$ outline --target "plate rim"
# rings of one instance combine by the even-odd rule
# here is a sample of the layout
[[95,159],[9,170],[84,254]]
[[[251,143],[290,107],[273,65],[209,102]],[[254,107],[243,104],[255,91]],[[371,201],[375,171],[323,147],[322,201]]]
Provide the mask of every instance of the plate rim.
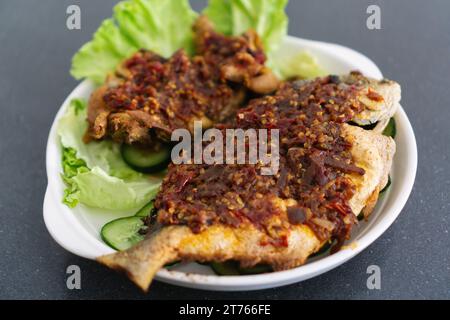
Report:
[[[164,269],[158,272],[155,279],[167,283],[193,288],[217,291],[229,291],[256,290],[277,287],[309,279],[326,272],[344,263],[361,252],[380,237],[392,224],[401,212],[408,199],[414,184],[417,168],[417,144],[412,126],[403,108],[400,106],[395,116],[405,131],[407,139],[406,149],[409,155],[406,166],[409,170],[403,180],[402,189],[397,198],[390,214],[378,221],[359,239],[356,247],[347,248],[318,260],[289,270],[275,272],[267,274],[234,276],[223,276],[196,274]],[[91,236],[79,223],[73,214],[62,214],[54,210],[55,201],[63,206],[62,202],[56,198],[54,177],[50,174],[56,170],[60,170],[54,160],[61,157],[55,157],[58,153],[58,147],[56,129],[58,121],[65,111],[65,107],[73,98],[93,85],[89,80],[84,80],[69,94],[59,109],[52,124],[47,142],[46,154],[47,188],[44,199],[43,210],[45,224],[52,238],[62,247],[73,254],[90,259],[96,258],[89,250],[101,250],[103,255],[115,251]],[[321,51],[325,54],[331,55],[350,66],[355,65],[365,65],[363,72],[375,78],[382,78],[382,74],[378,67],[368,58],[355,50],[336,44],[317,41],[288,36],[285,41],[289,44],[296,45]],[[72,237],[76,237],[79,242],[75,243],[70,242]]]

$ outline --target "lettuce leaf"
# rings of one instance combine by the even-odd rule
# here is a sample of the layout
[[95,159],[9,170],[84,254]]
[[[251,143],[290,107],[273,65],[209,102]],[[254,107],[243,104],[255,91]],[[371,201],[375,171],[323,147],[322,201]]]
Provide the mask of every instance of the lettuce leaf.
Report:
[[103,82],[107,74],[113,71],[121,61],[140,49],[145,48],[167,57],[177,50],[183,48],[189,52],[193,53],[192,25],[197,15],[191,8],[188,0],[129,0],[120,2],[115,6],[113,17],[104,21],[94,35],[92,40],[83,46],[73,57],[71,73],[76,79],[88,78],[97,83]]
[[208,5],[204,10],[203,13],[205,15],[209,18],[214,25],[216,31],[220,32],[226,35],[231,35],[236,34],[233,27],[232,12],[232,5],[230,1],[224,0],[209,0]]
[[132,169],[125,163],[120,155],[120,146],[110,141],[104,141],[98,142],[94,141],[88,144],[83,143],[83,137],[87,129],[86,112],[86,104],[83,100],[77,99],[73,99],[67,113],[59,120],[58,131],[62,145],[66,148],[71,148],[76,151],[77,157],[85,162],[88,168],[98,167],[107,173],[122,179],[130,179],[143,177],[142,175]]
[[149,179],[144,178],[128,181],[111,176],[98,167],[95,167],[88,172],[82,172],[73,177],[73,182],[79,190],[77,194],[78,200],[82,203],[89,206],[94,207],[113,210],[120,210],[137,209],[142,207],[154,198],[159,190],[159,183],[153,182]]
[[265,51],[269,55],[278,49],[284,37],[286,36],[288,27],[288,19],[285,10],[288,0],[209,0],[208,6],[203,12],[213,23],[218,31],[228,35],[239,35],[250,29],[255,30],[260,36],[263,42]]
[[281,43],[287,34],[288,24],[288,20],[285,10],[288,0],[209,0],[208,6],[203,12],[214,24],[217,30],[228,35],[238,35],[243,33],[249,29],[254,29],[261,36],[268,59],[267,65],[272,68],[276,75],[283,79],[293,78],[291,77],[312,78],[325,75],[326,73],[319,65],[316,59],[308,51],[303,51],[293,56],[287,57],[279,49]]
[[133,170],[124,162],[120,154],[119,146],[109,141],[93,142],[86,144],[82,141],[87,125],[86,120],[86,103],[79,99],[73,99],[66,113],[61,119],[58,126],[58,131],[63,149],[62,165],[63,169],[62,177],[67,187],[64,193],[63,202],[70,207],[74,207],[80,202],[89,206],[113,210],[125,210],[139,208],[146,204],[156,195],[161,182],[160,178],[147,176]]
[[310,52],[306,51],[302,51],[290,57],[281,57],[275,58],[275,70],[278,76],[284,79],[287,79],[295,77],[299,77],[303,79],[307,79],[325,76],[327,73],[319,64],[317,60]]
[[85,161],[76,157],[76,150],[72,148],[63,148],[63,155],[62,159],[63,173],[61,176],[67,187],[64,191],[63,202],[64,203],[71,208],[75,207],[78,203],[80,193],[78,188],[72,179],[80,173],[89,172],[89,168],[87,167]]

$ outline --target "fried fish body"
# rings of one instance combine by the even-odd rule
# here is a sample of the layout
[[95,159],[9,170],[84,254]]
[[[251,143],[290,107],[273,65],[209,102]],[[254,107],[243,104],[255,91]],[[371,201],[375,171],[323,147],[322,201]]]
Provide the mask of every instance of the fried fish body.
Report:
[[[317,102],[323,104],[329,104],[340,108],[346,105],[351,106],[354,112],[346,122],[350,120],[362,126],[378,123],[375,132],[381,132],[387,124],[389,120],[395,113],[398,108],[401,97],[401,86],[396,82],[388,79],[378,80],[365,77],[360,72],[354,71],[346,75],[337,76],[333,75],[327,77],[311,80],[301,80],[293,82],[293,87],[300,95],[300,100],[303,101],[306,94],[316,96],[319,90],[320,98]],[[292,90],[291,86],[287,86],[284,90]]]
[[194,234],[187,226],[167,226],[129,250],[97,258],[99,262],[113,269],[125,272],[135,284],[146,292],[157,271],[168,263],[181,260],[204,261],[223,261],[231,259],[237,260],[246,265],[251,266],[259,262],[268,262],[277,270],[285,269],[303,264],[310,253],[316,252],[320,248],[321,242],[307,226],[296,226],[289,235],[289,246],[283,249],[270,246],[260,246],[260,240],[263,235],[254,227],[250,225],[236,229],[224,226],[213,226],[199,234]]
[[379,80],[363,77],[356,73],[351,73],[350,75],[342,76],[341,81],[347,85],[355,86],[358,88],[357,97],[358,101],[363,104],[365,108],[354,117],[353,121],[360,125],[366,125],[378,123],[375,132],[382,132],[389,120],[395,113],[398,108],[401,97],[401,88],[399,84],[394,81],[386,79]]
[[[318,238],[311,228],[305,224],[292,225],[287,236],[287,246],[280,247],[269,244],[261,245],[268,235],[251,224],[243,224],[238,227],[232,227],[218,224],[210,226],[200,233],[194,233],[187,226],[165,226],[155,232],[149,234],[145,240],[128,250],[100,257],[96,260],[113,269],[125,271],[132,281],[136,283],[142,290],[146,291],[158,270],[168,263],[180,260],[197,261],[223,261],[231,259],[239,261],[246,266],[252,266],[259,263],[265,263],[270,265],[276,270],[283,270],[302,265],[311,254],[319,250],[325,240]],[[379,191],[386,184],[389,171],[395,151],[395,143],[391,138],[353,126],[345,125],[342,132],[345,137],[353,142],[351,152],[355,162],[365,170],[365,175],[351,174],[345,175],[355,183],[356,190],[350,201],[351,210],[357,215],[365,207],[368,212],[372,210]],[[292,205],[297,200],[275,198],[273,202],[279,210],[285,213],[282,217],[286,217],[287,207]]]
[[264,66],[266,58],[258,34],[250,31],[240,36],[227,36],[215,32],[207,18],[202,16],[198,20],[194,27],[198,55],[191,57],[183,50],[179,50],[167,59],[147,50],[141,50],[118,66],[116,71],[106,79],[105,84],[93,93],[89,103],[88,131],[87,136],[95,140],[110,138],[119,143],[149,145],[156,139],[168,141],[173,130],[182,128],[192,130],[195,121],[201,121],[205,129],[216,123],[222,123],[235,115],[237,109],[241,107],[245,101],[248,91],[259,94],[270,93],[277,89],[279,82],[270,70]]
[[375,206],[378,199],[379,192],[386,186],[392,165],[394,155],[396,151],[396,145],[394,140],[390,137],[385,136],[376,132],[344,124],[343,131],[347,138],[352,143],[352,147],[351,151],[356,165],[366,171],[364,175],[349,174],[348,176],[356,187],[357,191],[350,200],[349,204],[356,215],[362,211],[366,217],[371,213]]

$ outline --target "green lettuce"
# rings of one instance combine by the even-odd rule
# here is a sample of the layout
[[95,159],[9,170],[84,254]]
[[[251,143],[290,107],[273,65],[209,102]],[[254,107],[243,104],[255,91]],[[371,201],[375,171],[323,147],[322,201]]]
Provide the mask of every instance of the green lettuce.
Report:
[[280,57],[275,60],[275,71],[280,78],[287,79],[297,77],[307,79],[324,76],[328,73],[319,65],[319,64],[316,58],[310,52],[306,51],[302,51],[290,57]]
[[120,154],[119,146],[110,141],[92,142],[86,145],[82,140],[87,127],[86,118],[86,103],[79,99],[73,99],[66,113],[61,119],[58,126],[58,133],[63,147],[62,154],[63,179],[67,186],[64,193],[63,202],[70,207],[74,207],[80,202],[86,205],[99,208],[114,210],[125,210],[139,208],[146,204],[155,196],[159,189],[161,179],[144,175],[133,170],[124,162]]
[[110,141],[100,141],[102,142],[93,141],[87,145],[83,141],[83,137],[87,129],[86,112],[86,104],[83,100],[77,99],[73,99],[67,113],[59,120],[58,132],[62,145],[66,148],[70,148],[77,151],[77,157],[83,160],[88,168],[98,167],[109,174],[122,179],[133,179],[142,177],[142,175],[132,169],[125,163],[120,155],[120,146]]
[[131,180],[125,180],[109,175],[98,167],[95,167],[88,172],[83,172],[72,178],[79,191],[77,195],[80,202],[88,206],[113,210],[119,210],[138,209],[142,207],[155,197],[159,189],[160,184],[147,178]]
[[287,32],[288,26],[288,19],[285,10],[288,0],[210,0],[207,7],[203,12],[213,23],[218,31],[228,35],[239,35],[250,29],[255,30],[261,38],[266,52],[270,59],[270,54],[278,49]]
[[77,186],[73,181],[73,178],[79,174],[86,172],[89,172],[89,168],[86,166],[86,162],[81,159],[77,158],[76,154],[76,150],[72,148],[63,148],[63,154],[62,161],[63,171],[62,178],[66,185],[66,189],[64,190],[63,203],[72,208],[76,206],[79,201],[80,191]]
[[120,2],[115,6],[113,17],[104,21],[94,35],[92,40],[83,46],[73,57],[71,73],[76,79],[88,78],[97,83],[103,82],[107,74],[113,71],[121,61],[128,57],[133,53],[142,48],[151,50],[163,56],[167,57],[180,48],[184,48],[189,53],[193,53],[192,25],[197,15],[191,8],[188,0],[130,0]]
[[[113,11],[113,17],[105,20],[94,35],[92,40],[83,46],[75,55],[72,62],[71,74],[77,79],[88,78],[97,83],[103,82],[107,74],[113,71],[119,63],[141,48],[148,49],[167,57],[180,48],[184,48],[190,54],[194,53],[194,46],[192,26],[197,15],[191,8],[188,0],[128,0],[117,3]],[[290,61],[300,61],[297,65],[293,63],[281,65],[276,56],[276,52],[287,33],[288,25],[288,19],[285,10],[288,0],[209,0],[208,5],[203,12],[213,23],[218,31],[228,35],[239,35],[253,28],[261,37],[268,60],[267,65],[272,68],[277,75],[284,77],[285,73],[290,76],[297,75],[322,75],[322,71],[306,54]]]

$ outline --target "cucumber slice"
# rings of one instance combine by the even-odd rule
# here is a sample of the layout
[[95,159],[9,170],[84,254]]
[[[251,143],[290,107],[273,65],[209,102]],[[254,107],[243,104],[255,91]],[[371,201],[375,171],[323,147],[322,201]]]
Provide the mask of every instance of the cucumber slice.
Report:
[[140,230],[146,228],[143,221],[141,217],[127,217],[114,220],[104,225],[101,231],[101,237],[105,243],[114,249],[121,251],[125,250],[131,247],[144,239],[144,236],[139,233]]
[[249,268],[243,268],[239,267],[238,270],[242,275],[248,275],[257,274],[268,273],[273,271],[272,267],[271,267],[267,265],[264,265],[260,264],[262,265],[257,265],[253,267]]
[[396,123],[394,118],[391,118],[388,123],[388,124],[384,130],[383,133],[383,135],[388,136],[394,138],[395,138],[396,134]]
[[244,268],[240,267],[238,262],[234,261],[227,261],[223,263],[212,262],[210,265],[213,270],[216,274],[224,276],[243,275],[248,275],[266,273],[274,271],[270,266],[266,265],[259,265],[249,268]]
[[310,255],[309,258],[311,258],[316,257],[325,253],[331,248],[332,244],[332,242],[328,241],[316,252]]
[[174,266],[180,263],[182,261],[174,261],[176,262],[169,263],[164,266],[165,268],[169,268]]
[[235,261],[225,261],[227,262],[220,263],[214,262],[210,264],[210,265],[213,270],[217,275],[226,276],[240,275],[237,264]]
[[361,125],[355,122],[351,121],[349,123],[350,125],[357,126],[365,130],[369,130],[369,131],[374,129],[377,126],[378,122],[370,123],[372,124]]
[[392,182],[391,179],[390,174],[388,177],[388,181],[386,185],[380,192],[380,194],[386,192],[389,188],[390,187]]
[[130,167],[139,172],[146,173],[155,173],[162,170],[166,168],[169,162],[170,162],[171,150],[167,145],[159,144],[151,149],[144,148],[136,146],[123,144],[121,148],[121,153],[124,160]]
[[362,211],[357,217],[358,221],[362,221],[364,218],[364,214]]
[[146,205],[138,211],[135,215],[135,217],[148,217],[152,213],[154,206],[154,202],[152,201]]

